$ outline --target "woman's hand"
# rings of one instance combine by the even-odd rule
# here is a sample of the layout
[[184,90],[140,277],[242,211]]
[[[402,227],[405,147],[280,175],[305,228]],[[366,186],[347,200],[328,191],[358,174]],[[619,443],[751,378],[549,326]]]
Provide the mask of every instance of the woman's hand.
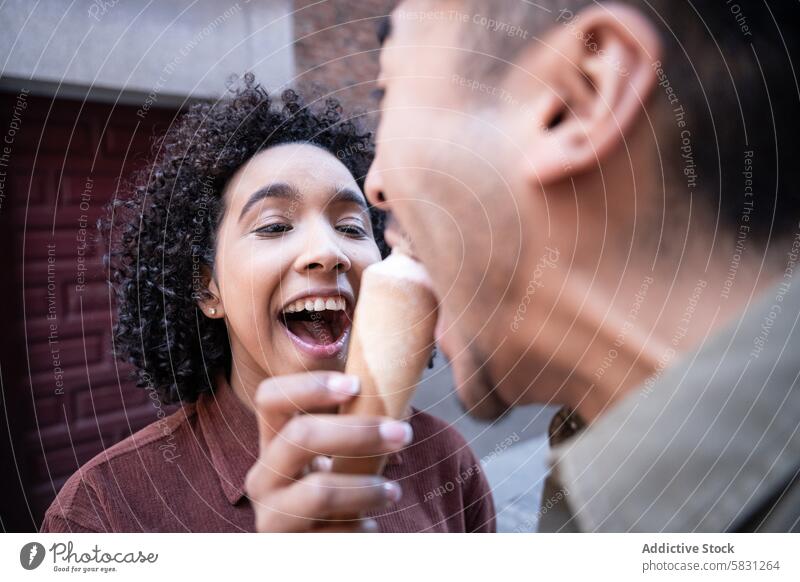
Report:
[[314,372],[271,378],[261,383],[255,397],[260,437],[260,452],[258,460],[249,471],[245,483],[245,488],[256,513],[256,530],[262,532],[335,531],[378,531],[374,519],[336,521],[336,515],[356,515],[365,511],[386,506],[400,499],[400,486],[380,476],[334,474],[329,472],[331,456],[368,456],[385,454],[402,449],[412,438],[410,424],[388,418],[315,413],[331,410],[353,398],[359,392],[358,378],[334,372]]

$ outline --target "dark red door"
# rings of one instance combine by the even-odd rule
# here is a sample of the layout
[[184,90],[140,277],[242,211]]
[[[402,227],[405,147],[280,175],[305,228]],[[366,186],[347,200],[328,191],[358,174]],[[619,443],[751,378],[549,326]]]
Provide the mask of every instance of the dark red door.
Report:
[[114,361],[111,340],[111,297],[102,264],[103,244],[98,240],[97,221],[113,196],[124,196],[132,171],[143,164],[154,137],[168,129],[175,111],[151,109],[141,118],[136,107],[50,99],[18,93],[0,95],[4,137],[7,166],[0,166],[2,191],[0,214],[4,316],[0,376],[2,391],[2,496],[0,526],[8,532],[36,529],[44,512],[67,477],[94,455],[155,419],[157,411],[145,392],[134,388],[128,380],[128,369]]

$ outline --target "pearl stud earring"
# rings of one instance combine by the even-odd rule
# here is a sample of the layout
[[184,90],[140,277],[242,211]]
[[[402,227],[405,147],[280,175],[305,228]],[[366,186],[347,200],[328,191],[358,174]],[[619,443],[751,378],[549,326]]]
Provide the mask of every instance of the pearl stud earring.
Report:
[[216,315],[217,310],[214,308],[210,308],[209,311],[210,315]]

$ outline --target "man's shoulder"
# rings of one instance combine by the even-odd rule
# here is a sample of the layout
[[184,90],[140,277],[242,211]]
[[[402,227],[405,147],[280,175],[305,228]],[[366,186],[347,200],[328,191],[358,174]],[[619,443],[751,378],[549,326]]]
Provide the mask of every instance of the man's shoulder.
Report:
[[750,515],[735,529],[741,532],[800,533],[800,465],[789,481],[777,489],[769,499]]
[[112,446],[102,451],[79,468],[64,484],[45,515],[45,525],[55,519],[71,522],[79,528],[95,531],[106,531],[101,517],[105,498],[111,487],[125,487],[132,483],[136,474],[147,474],[152,478],[155,472],[147,469],[155,462],[167,460],[170,455],[175,456],[175,450],[180,448],[182,442],[187,442],[196,416],[195,405],[185,404],[172,414],[159,419]]

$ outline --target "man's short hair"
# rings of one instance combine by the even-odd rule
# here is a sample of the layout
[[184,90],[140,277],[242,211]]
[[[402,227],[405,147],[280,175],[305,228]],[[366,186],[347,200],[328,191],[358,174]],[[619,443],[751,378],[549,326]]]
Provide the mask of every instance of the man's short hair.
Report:
[[[654,93],[660,154],[664,162],[664,175],[667,189],[681,198],[702,204],[716,219],[718,227],[753,241],[764,242],[797,234],[800,217],[800,165],[799,152],[800,90],[794,64],[800,42],[800,2],[793,0],[766,0],[753,4],[738,0],[623,0],[649,18],[660,33],[664,49],[662,63],[651,64],[659,77]],[[583,7],[603,3],[590,0],[429,0],[428,7],[459,12],[466,15],[463,46],[471,51],[463,60],[466,73],[485,81],[503,74],[519,53],[553,27],[570,25]],[[476,51],[492,57],[477,57]]]

